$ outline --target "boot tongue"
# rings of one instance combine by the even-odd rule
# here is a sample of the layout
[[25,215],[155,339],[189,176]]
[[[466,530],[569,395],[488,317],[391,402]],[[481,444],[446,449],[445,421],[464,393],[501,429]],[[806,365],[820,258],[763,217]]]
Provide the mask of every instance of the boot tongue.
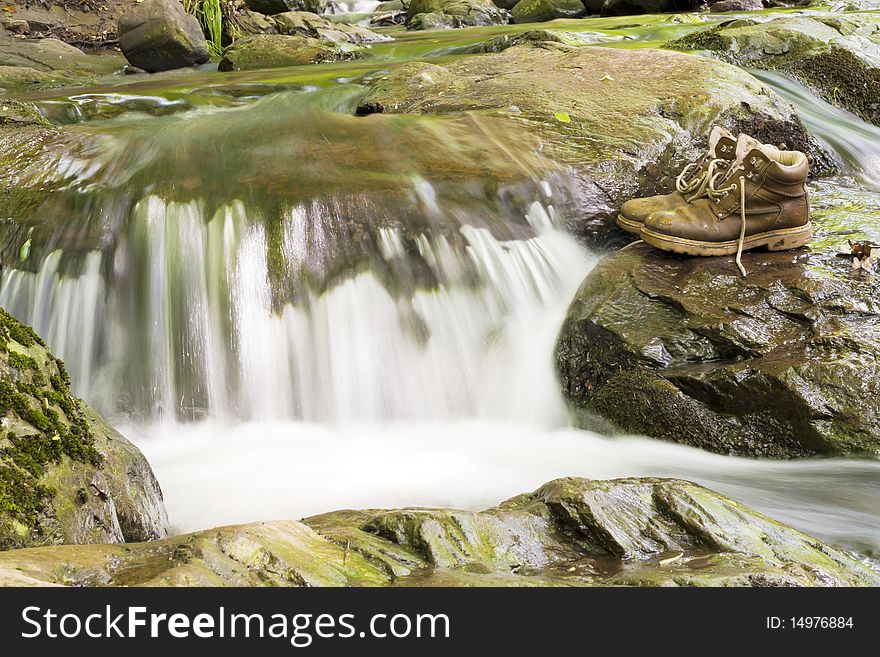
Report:
[[725,181],[730,179],[734,173],[744,168],[744,163],[749,153],[755,150],[762,150],[763,144],[748,135],[741,133],[738,137],[735,145],[734,158],[723,177]]
[[710,154],[713,158],[723,156],[726,152],[729,156],[731,154],[736,141],[733,135],[727,130],[719,126],[713,126],[710,132],[708,142]]

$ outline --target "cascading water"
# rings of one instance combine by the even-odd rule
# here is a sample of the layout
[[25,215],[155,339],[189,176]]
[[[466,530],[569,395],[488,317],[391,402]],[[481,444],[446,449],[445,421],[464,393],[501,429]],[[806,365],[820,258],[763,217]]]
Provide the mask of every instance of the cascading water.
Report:
[[[360,89],[348,83],[320,90],[249,84],[201,93],[216,100],[216,106],[198,107],[180,96],[81,95],[76,100],[44,105],[48,114],[69,123],[89,119],[69,130],[100,136],[97,152],[84,150],[65,162],[33,162],[31,174],[42,186],[55,185],[60,200],[42,209],[29,258],[18,263],[23,235],[13,235],[3,247],[0,305],[32,325],[65,360],[79,394],[108,415],[149,457],[166,493],[170,516],[180,530],[240,521],[297,517],[342,507],[393,507],[407,504],[482,507],[560,476],[678,476],[695,480],[830,541],[870,552],[880,547],[880,463],[834,460],[784,462],[742,460],[642,438],[611,439],[570,429],[550,357],[565,308],[595,259],[562,229],[567,193],[563,175],[537,158],[515,126],[488,117],[351,116]],[[852,176],[860,166],[868,183],[866,156],[849,144],[857,132],[874,129],[846,117],[850,142],[825,139],[853,162]]]

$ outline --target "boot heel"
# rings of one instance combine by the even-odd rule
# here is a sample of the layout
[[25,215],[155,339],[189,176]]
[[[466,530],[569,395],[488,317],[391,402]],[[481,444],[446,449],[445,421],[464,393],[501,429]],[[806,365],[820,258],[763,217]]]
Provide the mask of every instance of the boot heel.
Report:
[[774,236],[767,244],[768,251],[782,251],[794,249],[804,246],[811,240],[812,234],[812,227],[809,225],[802,230],[798,232],[785,235]]

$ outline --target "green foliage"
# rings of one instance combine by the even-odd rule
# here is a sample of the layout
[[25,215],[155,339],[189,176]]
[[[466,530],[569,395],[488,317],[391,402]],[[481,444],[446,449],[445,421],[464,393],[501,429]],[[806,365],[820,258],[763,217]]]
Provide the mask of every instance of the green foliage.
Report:
[[221,0],[181,0],[185,10],[190,14],[197,18],[207,39],[209,51],[212,57],[221,57],[223,48],[222,44],[223,24],[224,16]]

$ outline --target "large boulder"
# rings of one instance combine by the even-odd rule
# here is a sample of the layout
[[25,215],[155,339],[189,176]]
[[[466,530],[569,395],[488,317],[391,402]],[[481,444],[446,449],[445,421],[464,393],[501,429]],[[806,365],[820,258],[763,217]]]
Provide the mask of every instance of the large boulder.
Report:
[[345,42],[340,43],[298,35],[257,35],[237,40],[224,50],[223,56],[219,64],[219,71],[233,71],[284,67],[356,59],[362,56],[363,49]]
[[118,29],[120,47],[127,60],[136,67],[151,72],[162,71],[199,65],[208,62],[210,58],[206,40],[198,21],[184,10],[182,4],[176,0],[145,0],[141,3],[133,5],[119,20]]
[[287,521],[225,527],[140,545],[38,548],[0,553],[0,585],[251,586],[500,586],[569,585],[702,586],[880,586],[880,575],[850,555],[690,482],[649,478],[602,481],[562,478],[482,512],[441,509],[342,511],[306,519],[302,523]]
[[411,0],[407,8],[407,28],[413,30],[450,29],[463,27],[478,26],[488,26],[508,23],[509,16],[508,12],[500,8],[490,0]]
[[513,8],[511,12],[512,22],[517,23],[528,23],[543,22],[561,18],[577,18],[583,16],[586,12],[586,8],[581,0],[520,0]]
[[814,89],[827,102],[846,108],[868,121],[880,125],[880,16],[874,13],[840,15],[784,17],[761,23],[737,21],[723,23],[667,43],[665,47],[683,50],[707,50],[724,60],[743,66],[779,71],[795,78]]
[[113,543],[159,539],[166,534],[166,520],[161,490],[147,462],[138,450],[83,403],[72,396],[63,363],[54,357],[34,332],[0,309],[0,420],[3,430],[0,440],[0,549],[37,545],[68,543]]
[[773,253],[748,252],[742,257],[749,276],[741,278],[732,257],[690,258],[665,254],[639,242],[605,258],[587,277],[572,304],[559,336],[555,355],[560,381],[580,427],[643,434],[728,454],[789,458],[816,455],[880,455],[880,310],[880,279],[853,272],[850,259],[837,255],[847,247],[847,239],[880,242],[880,200],[861,192],[858,204],[848,205],[824,183],[813,184],[813,223],[817,234],[810,250]]
[[358,114],[382,112],[447,115],[477,110],[512,119],[518,127],[529,129],[542,144],[541,155],[570,171],[572,207],[567,208],[573,230],[597,244],[620,238],[612,223],[623,200],[668,190],[673,185],[675,173],[704,147],[710,125],[718,123],[735,130],[744,130],[769,143],[785,142],[789,147],[816,152],[810,138],[791,107],[753,77],[738,68],[705,58],[657,50],[626,50],[597,47],[579,48],[556,42],[539,42],[506,48],[503,52],[462,58],[442,66],[426,63],[407,63],[378,79],[359,103]]

